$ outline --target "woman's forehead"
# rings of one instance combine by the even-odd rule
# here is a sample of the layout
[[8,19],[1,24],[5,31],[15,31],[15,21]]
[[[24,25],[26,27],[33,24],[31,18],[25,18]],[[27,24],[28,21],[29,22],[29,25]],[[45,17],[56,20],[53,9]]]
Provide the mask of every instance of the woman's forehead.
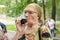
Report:
[[29,10],[33,11],[36,10],[32,7],[26,7],[24,10],[24,11]]
[[36,6],[37,5],[31,4],[27,6],[26,7],[24,10],[25,11],[32,11],[38,13],[38,10]]

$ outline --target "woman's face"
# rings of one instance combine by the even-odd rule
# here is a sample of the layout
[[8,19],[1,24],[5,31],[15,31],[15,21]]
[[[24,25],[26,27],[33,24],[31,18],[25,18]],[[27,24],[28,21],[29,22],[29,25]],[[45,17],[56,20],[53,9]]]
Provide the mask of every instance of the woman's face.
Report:
[[27,9],[26,7],[24,11],[25,15],[24,13],[26,19],[29,21],[30,20],[36,22],[34,21],[38,20],[38,15],[36,11],[35,13],[35,9],[32,7],[27,7]]

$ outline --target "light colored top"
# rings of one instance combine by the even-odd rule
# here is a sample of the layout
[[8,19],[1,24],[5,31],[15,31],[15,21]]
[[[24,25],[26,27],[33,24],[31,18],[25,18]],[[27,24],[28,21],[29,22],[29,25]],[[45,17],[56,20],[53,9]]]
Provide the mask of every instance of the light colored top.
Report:
[[48,26],[49,24],[50,29],[54,29],[54,25],[55,23],[53,19],[50,19],[50,21],[48,21]]

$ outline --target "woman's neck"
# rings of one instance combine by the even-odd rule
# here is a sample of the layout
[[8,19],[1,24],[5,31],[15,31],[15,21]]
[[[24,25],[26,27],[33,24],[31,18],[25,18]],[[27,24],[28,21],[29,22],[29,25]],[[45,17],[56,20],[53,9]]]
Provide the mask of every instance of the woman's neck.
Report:
[[35,20],[34,23],[35,25],[39,25],[39,24],[38,20]]

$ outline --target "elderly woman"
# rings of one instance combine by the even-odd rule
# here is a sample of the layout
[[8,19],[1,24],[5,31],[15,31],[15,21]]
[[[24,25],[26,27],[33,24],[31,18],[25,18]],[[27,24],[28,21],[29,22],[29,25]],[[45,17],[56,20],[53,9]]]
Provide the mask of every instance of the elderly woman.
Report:
[[34,3],[30,3],[32,4],[27,5],[25,9],[24,10],[24,15],[27,21],[25,24],[21,25],[21,19],[16,20],[16,23],[17,31],[14,37],[13,36],[13,40],[17,40],[23,36],[24,34],[25,36],[25,40],[39,40],[38,32],[38,28],[39,28],[42,23],[43,25],[43,20],[44,20],[43,16],[43,12],[41,8],[38,4]]

